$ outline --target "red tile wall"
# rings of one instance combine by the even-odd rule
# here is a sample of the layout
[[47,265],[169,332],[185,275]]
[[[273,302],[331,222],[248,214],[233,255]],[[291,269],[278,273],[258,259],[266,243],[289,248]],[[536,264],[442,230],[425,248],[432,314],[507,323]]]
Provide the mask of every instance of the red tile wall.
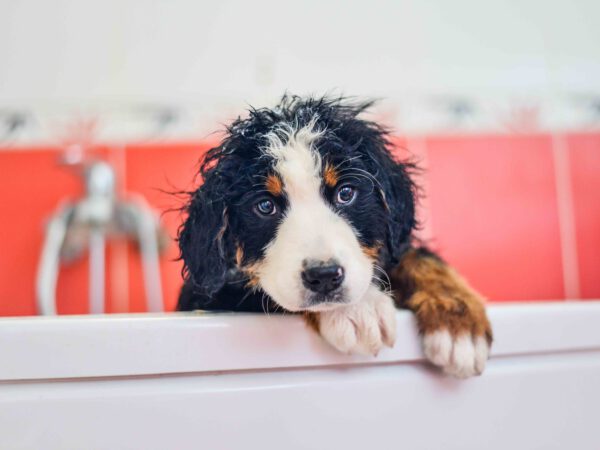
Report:
[[[175,236],[182,217],[178,210],[183,204],[184,197],[175,193],[183,191],[190,191],[195,185],[195,176],[198,170],[200,158],[209,146],[205,144],[188,144],[172,145],[167,148],[163,145],[133,145],[127,148],[126,161],[126,191],[141,193],[155,209],[162,212],[162,221],[174,241]],[[166,310],[174,310],[181,283],[181,262],[177,261],[178,253],[177,245],[173,242],[163,257],[161,267]],[[145,306],[142,282],[142,272],[139,258],[129,258],[129,267],[132,282],[130,284],[130,300],[135,311],[143,310]]]
[[433,246],[463,273],[467,275],[472,284],[492,300],[520,299],[543,300],[562,298],[564,294],[560,240],[552,148],[552,141],[549,136],[535,136],[487,137],[468,137],[432,138],[427,140],[428,174],[433,241]]
[[[516,300],[559,300],[565,297],[564,276],[553,139],[548,135],[514,136],[466,136],[399,139],[405,156],[410,151],[428,170],[419,179],[426,192],[419,211],[425,226],[419,233],[490,299],[497,301]],[[76,198],[81,192],[79,178],[57,163],[61,152],[58,148],[0,149],[0,315],[28,315],[37,313],[34,292],[35,273],[42,242],[45,222],[64,198]],[[171,193],[192,188],[199,159],[210,144],[202,143],[167,143],[96,149],[96,154],[111,161],[120,176],[122,194],[142,194],[155,209],[164,211],[181,206],[181,199]],[[600,133],[566,135],[574,220],[579,289],[581,298],[600,298]],[[112,242],[107,251],[107,312],[142,311],[146,309],[139,255],[135,246],[124,242]],[[87,313],[87,262],[85,258],[61,269],[57,293],[58,309],[61,314]],[[176,243],[172,242],[161,261],[165,307],[173,310],[181,282]],[[161,219],[171,237],[175,236],[181,217],[177,212],[165,212]]]
[[580,293],[583,298],[600,298],[600,134],[578,134],[567,137],[567,143],[570,153],[570,163],[574,213],[577,232],[576,234]]

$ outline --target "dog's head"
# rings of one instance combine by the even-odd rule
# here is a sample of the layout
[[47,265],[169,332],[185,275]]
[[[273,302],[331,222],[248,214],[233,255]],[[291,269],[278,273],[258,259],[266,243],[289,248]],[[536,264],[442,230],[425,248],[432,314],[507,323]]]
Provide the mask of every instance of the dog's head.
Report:
[[289,311],[317,311],[359,301],[371,283],[378,278],[379,265],[386,265],[400,254],[414,226],[414,190],[405,165],[393,160],[386,131],[376,124],[358,117],[371,103],[355,104],[342,100],[285,97],[275,109],[251,110],[248,118],[235,121],[227,130],[227,135],[218,147],[209,150],[200,169],[204,182],[193,195],[187,207],[188,217],[180,230],[179,243],[187,277],[200,295],[212,296],[228,283],[238,282],[265,292],[278,304]]

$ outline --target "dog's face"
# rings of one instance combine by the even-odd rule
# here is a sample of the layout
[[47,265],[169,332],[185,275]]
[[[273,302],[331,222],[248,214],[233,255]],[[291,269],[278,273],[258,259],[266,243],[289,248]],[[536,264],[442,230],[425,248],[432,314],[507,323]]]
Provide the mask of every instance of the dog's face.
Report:
[[252,111],[249,119],[239,120],[230,127],[228,136],[219,147],[209,151],[202,168],[204,183],[194,194],[188,208],[189,216],[180,233],[180,246],[189,277],[201,293],[210,297],[227,283],[243,283],[250,288],[264,291],[279,305],[289,311],[318,311],[360,301],[370,284],[382,276],[380,267],[396,256],[406,242],[414,225],[413,189],[404,165],[395,162],[390,155],[385,133],[376,124],[356,118],[365,106],[350,106],[340,101],[284,99],[277,109]]
[[267,190],[252,207],[256,211],[259,221],[271,223],[267,242],[260,242],[262,253],[256,263],[254,275],[259,286],[279,304],[290,311],[327,309],[342,303],[356,302],[362,298],[372,279],[375,247],[380,244],[372,239],[361,239],[369,225],[363,215],[376,216],[381,209],[378,205],[371,179],[359,177],[362,173],[345,165],[344,161],[325,151],[319,151],[319,140],[322,136],[312,122],[300,129],[279,129],[268,135],[268,144],[264,147],[265,156],[272,160],[271,173],[266,175],[266,185],[261,187]]

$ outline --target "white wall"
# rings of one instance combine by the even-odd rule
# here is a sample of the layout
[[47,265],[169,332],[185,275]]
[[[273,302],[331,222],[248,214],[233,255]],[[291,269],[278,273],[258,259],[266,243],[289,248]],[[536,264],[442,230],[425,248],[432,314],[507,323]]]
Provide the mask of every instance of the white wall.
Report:
[[66,105],[99,105],[114,108],[120,105],[166,103],[216,109],[223,113],[233,110],[245,101],[260,104],[271,101],[285,90],[302,93],[337,89],[346,93],[408,99],[439,95],[468,96],[482,98],[540,98],[573,97],[600,94],[600,4],[598,0],[553,1],[523,0],[487,1],[475,0],[348,1],[316,0],[286,2],[274,0],[230,0],[218,1],[166,0],[161,1],[119,0],[88,1],[76,0],[0,0],[0,106],[57,108]]

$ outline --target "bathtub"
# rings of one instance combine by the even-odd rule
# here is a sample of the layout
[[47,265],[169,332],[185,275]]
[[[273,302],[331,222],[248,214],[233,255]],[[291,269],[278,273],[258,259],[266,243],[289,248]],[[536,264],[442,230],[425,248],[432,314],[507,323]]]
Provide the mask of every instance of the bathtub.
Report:
[[239,314],[186,314],[41,317],[0,319],[0,449],[279,449],[511,449],[600,449],[598,422],[600,406],[600,302],[565,302],[561,303],[495,305],[488,307],[496,340],[488,367],[481,377],[461,381],[442,376],[424,361],[411,314],[398,311],[398,339],[395,348],[383,350],[377,358],[337,354],[306,328],[298,317]]

